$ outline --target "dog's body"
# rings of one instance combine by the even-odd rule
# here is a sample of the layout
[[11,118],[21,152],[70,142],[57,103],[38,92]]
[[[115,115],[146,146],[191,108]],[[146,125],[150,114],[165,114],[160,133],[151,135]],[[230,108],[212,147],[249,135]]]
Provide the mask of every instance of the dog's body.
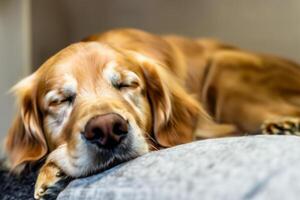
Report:
[[120,29],[89,37],[82,42],[68,47],[50,59],[34,74],[17,85],[15,89],[21,104],[21,113],[17,118],[8,136],[7,144],[8,154],[13,167],[18,168],[47,156],[46,164],[42,167],[36,186],[35,197],[39,198],[47,193],[47,189],[61,179],[61,171],[72,177],[78,177],[90,174],[158,148],[172,146],[192,141],[196,139],[248,134],[298,134],[300,113],[300,69],[298,64],[276,57],[251,53],[212,40],[198,39],[191,39],[175,36],[159,36],[132,29]]
[[[217,41],[204,39],[192,39],[176,36],[166,36],[158,37],[141,31],[125,30],[113,31],[100,35],[92,36],[87,40],[112,44],[122,48],[137,51],[146,55],[164,64],[178,79],[189,94],[194,94],[196,98],[218,125],[222,124],[226,124],[227,128],[217,131],[199,132],[199,137],[204,138],[248,133],[253,134],[261,132],[261,125],[267,120],[283,117],[300,117],[300,91],[299,87],[300,83],[300,65],[278,57],[251,53]],[[208,129],[214,129],[209,125]]]

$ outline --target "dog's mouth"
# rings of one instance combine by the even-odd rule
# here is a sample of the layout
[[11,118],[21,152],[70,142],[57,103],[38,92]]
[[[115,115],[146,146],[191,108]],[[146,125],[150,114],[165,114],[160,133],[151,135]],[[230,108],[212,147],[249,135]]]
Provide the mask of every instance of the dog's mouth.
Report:
[[102,171],[111,168],[121,163],[126,162],[135,158],[139,156],[139,154],[138,153],[128,149],[129,148],[122,150],[122,148],[117,148],[107,152],[109,151],[105,151],[101,153],[101,159],[99,167],[99,169],[97,170]]
[[[89,164],[89,168],[87,165],[86,167],[91,169],[86,173],[82,176],[87,176],[93,174],[98,173],[111,168],[119,164],[126,162],[135,158],[141,155],[142,155],[142,153],[137,151],[137,150],[132,147],[132,137],[126,137],[118,144],[113,147],[107,148],[103,148],[103,145],[96,143],[96,142],[90,145],[90,143],[88,146],[90,154],[89,156],[92,158],[90,163]],[[128,134],[131,135],[133,134]]]

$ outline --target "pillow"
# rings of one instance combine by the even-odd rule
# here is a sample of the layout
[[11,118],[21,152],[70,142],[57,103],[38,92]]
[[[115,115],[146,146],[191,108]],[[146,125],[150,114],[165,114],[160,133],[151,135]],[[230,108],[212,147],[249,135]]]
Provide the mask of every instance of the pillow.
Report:
[[59,194],[58,200],[84,200],[89,199],[98,200],[102,199],[107,200],[176,200],[223,199],[221,200],[250,199],[270,199],[274,200],[291,199],[299,199],[300,195],[300,137],[292,136],[249,136],[203,140],[159,151],[149,153],[128,162],[124,163],[102,173],[81,179],[77,179],[71,182],[64,191]]

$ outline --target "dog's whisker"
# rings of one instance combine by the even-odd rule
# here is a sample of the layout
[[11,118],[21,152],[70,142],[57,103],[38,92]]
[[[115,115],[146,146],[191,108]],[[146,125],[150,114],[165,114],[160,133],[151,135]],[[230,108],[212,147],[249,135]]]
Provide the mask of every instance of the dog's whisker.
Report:
[[154,144],[158,142],[150,135],[148,134],[144,136],[146,140],[147,139],[148,139],[152,142],[147,144],[149,145],[149,146],[155,150],[159,150],[159,148],[157,148]]

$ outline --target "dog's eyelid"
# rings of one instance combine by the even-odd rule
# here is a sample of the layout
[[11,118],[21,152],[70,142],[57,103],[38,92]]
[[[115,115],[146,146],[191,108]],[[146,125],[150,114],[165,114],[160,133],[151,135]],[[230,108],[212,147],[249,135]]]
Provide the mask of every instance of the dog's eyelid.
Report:
[[72,95],[65,96],[65,98],[61,100],[62,103],[65,102],[73,103],[76,97],[76,94],[72,94]]
[[126,73],[124,82],[127,82],[133,85],[135,85],[133,84],[139,85],[140,81],[140,79],[137,74],[131,71],[130,71]]
[[117,84],[116,86],[118,89],[131,88],[135,88],[139,87],[139,85],[138,81],[133,81],[129,82],[122,82]]
[[121,80],[118,82],[114,84],[113,84],[116,88],[120,90],[123,89],[130,89],[128,88],[133,89],[138,88],[140,85],[139,79],[137,78],[128,78],[130,79]]
[[73,93],[71,94],[59,96],[54,97],[48,101],[48,107],[55,107],[66,103],[71,104],[73,104],[75,100],[76,96],[77,95]]
[[52,107],[57,105],[61,102],[60,101],[57,97],[57,99],[52,99],[52,100],[48,102],[48,107]]

